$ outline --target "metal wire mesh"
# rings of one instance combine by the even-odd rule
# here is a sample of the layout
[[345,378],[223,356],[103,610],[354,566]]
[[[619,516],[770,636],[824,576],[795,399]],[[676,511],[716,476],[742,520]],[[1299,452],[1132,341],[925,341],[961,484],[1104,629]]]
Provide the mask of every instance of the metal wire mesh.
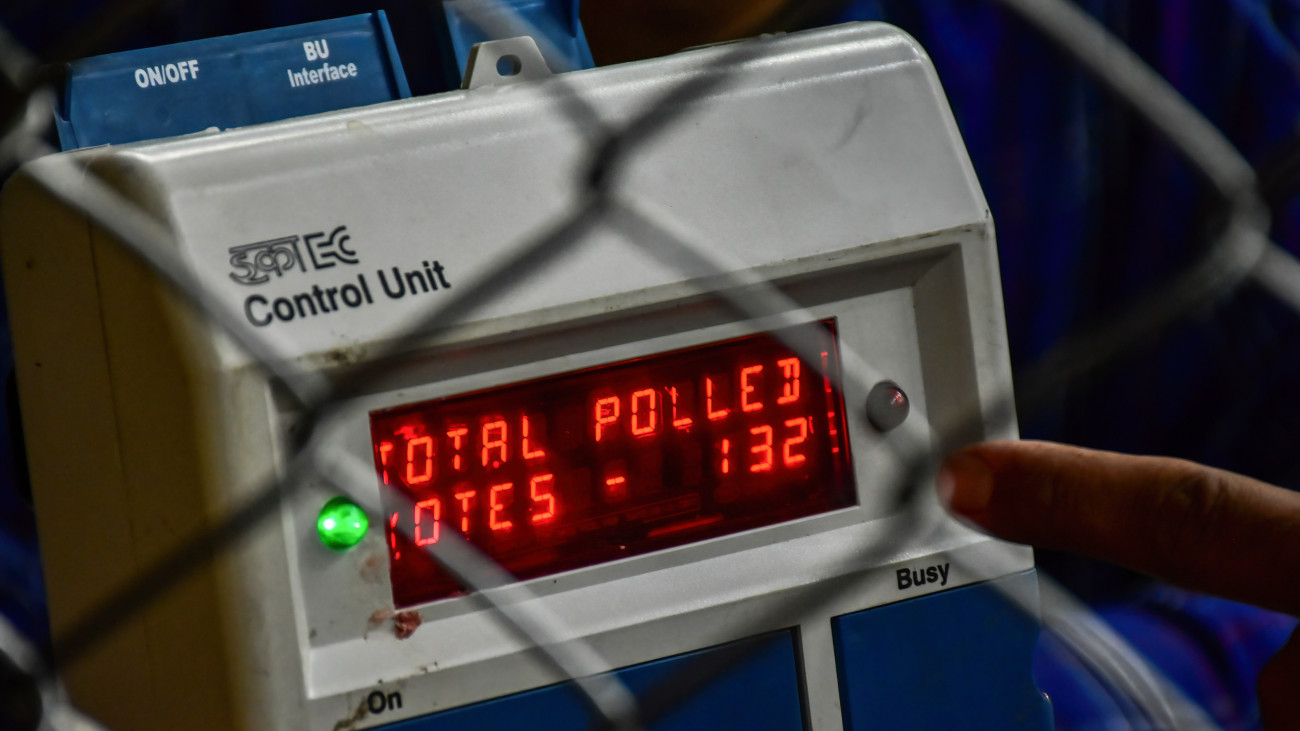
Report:
[[[607,122],[562,76],[541,83],[561,102],[577,134],[590,141],[587,165],[572,172],[578,202],[564,219],[544,230],[523,233],[523,244],[472,287],[465,287],[374,356],[333,380],[276,357],[275,345],[233,319],[178,258],[168,230],[68,159],[38,170],[40,184],[118,239],[272,372],[302,412],[307,434],[278,479],[263,486],[253,499],[112,594],[77,625],[55,639],[54,657],[67,664],[89,650],[115,627],[268,518],[309,479],[325,479],[377,516],[382,510],[355,487],[375,480],[372,467],[327,446],[341,424],[357,415],[351,397],[402,364],[415,343],[436,342],[477,311],[579,244],[597,227],[611,227],[664,265],[689,273],[741,319],[766,332],[814,319],[772,284],[730,262],[718,260],[667,213],[621,193],[619,180],[658,136],[689,119],[712,90],[733,82],[737,68],[764,52],[766,39],[736,44],[710,68],[646,104],[628,123]],[[1062,342],[1020,379],[1019,388],[947,428],[933,441],[922,437],[931,427],[913,420],[914,436],[892,455],[903,478],[887,488],[899,513],[916,519],[918,498],[927,487],[936,465],[971,424],[1012,423],[1014,399],[1029,410],[1062,385],[1091,372],[1198,308],[1225,297],[1251,277],[1293,309],[1300,307],[1300,264],[1267,240],[1267,209],[1257,195],[1254,172],[1238,152],[1175,91],[1098,24],[1063,0],[1000,0],[1064,49],[1140,114],[1184,156],[1221,197],[1225,222],[1208,254],[1113,321]],[[561,617],[548,615],[521,584],[450,529],[443,540],[426,547],[432,557],[493,610],[504,627],[536,648],[543,661],[576,683],[601,728],[642,728],[671,710],[704,684],[760,648],[751,642],[712,655],[636,697],[610,671],[612,666]],[[1066,592],[1042,576],[1042,622],[1138,706],[1146,723],[1159,728],[1212,727],[1211,721]],[[33,59],[0,29],[0,72],[22,93],[23,109],[0,142],[0,164],[22,162],[51,153],[41,140],[51,117],[53,94]],[[10,632],[0,634],[0,649],[42,684],[48,728],[91,727],[60,699],[55,663],[38,657]],[[850,589],[848,580],[803,591],[753,620],[754,633],[794,623],[800,615]],[[530,34],[527,22],[489,0],[462,0],[461,7],[494,37]],[[904,519],[883,539],[858,545],[827,563],[867,568],[891,551],[916,524]],[[844,381],[859,383],[862,391],[881,378],[865,357],[845,352]],[[787,335],[785,344],[809,363],[820,362],[808,343]],[[1011,594],[1009,600],[1033,612],[1033,598]],[[817,2],[801,9],[815,15]]]

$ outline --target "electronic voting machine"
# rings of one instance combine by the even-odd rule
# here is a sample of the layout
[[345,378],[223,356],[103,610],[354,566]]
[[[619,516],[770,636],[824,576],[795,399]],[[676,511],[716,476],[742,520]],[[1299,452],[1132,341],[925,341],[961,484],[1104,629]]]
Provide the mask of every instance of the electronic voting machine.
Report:
[[[893,500],[908,444],[1007,398],[1010,376],[992,220],[931,63],[912,38],[884,24],[852,24],[764,39],[750,54],[724,44],[637,63],[548,75],[527,53],[512,58],[483,45],[466,89],[247,126],[64,153],[30,163],[10,181],[3,195],[3,262],[16,342],[17,373],[56,638],[110,591],[261,494],[308,441],[358,473],[314,474],[230,545],[60,670],[72,701],[113,729],[586,729],[593,715],[573,686],[425,552],[450,533],[466,539],[529,589],[520,611],[540,608],[599,655],[634,694],[740,643],[759,643],[652,724],[651,728],[1048,728],[1051,710],[1029,675],[1037,625],[1001,593],[1035,594],[1032,552],[958,526],[927,491],[907,513]],[[210,320],[103,228],[38,184],[42,172],[70,161],[123,196],[169,232],[178,258],[223,316]],[[322,435],[304,436],[304,409],[221,322],[266,342],[276,360],[330,380],[400,345],[401,362],[364,382]],[[684,83],[723,73],[622,161],[596,207],[582,178],[597,133],[572,112],[578,97],[614,130]],[[592,212],[572,241],[547,256],[519,257],[586,206]],[[718,288],[734,287],[789,309],[755,322]],[[453,301],[474,303],[427,338],[401,338],[407,329]],[[1014,437],[989,417],[969,438]],[[491,291],[495,269],[515,260],[509,283]],[[673,260],[672,241],[697,254]]]

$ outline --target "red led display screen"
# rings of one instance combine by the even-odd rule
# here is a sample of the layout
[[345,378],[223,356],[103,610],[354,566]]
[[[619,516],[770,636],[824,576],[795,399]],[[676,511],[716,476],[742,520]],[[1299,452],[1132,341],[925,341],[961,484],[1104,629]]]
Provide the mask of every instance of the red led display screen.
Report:
[[371,417],[375,463],[381,482],[407,495],[410,505],[383,490],[394,602],[400,608],[457,594],[458,584],[424,555],[421,547],[437,542],[445,531],[458,531],[520,579],[541,576],[799,518],[856,504],[838,377],[839,369],[833,321],[803,325],[818,342],[823,363],[806,364],[771,335],[759,335],[628,361],[486,391],[374,412]]

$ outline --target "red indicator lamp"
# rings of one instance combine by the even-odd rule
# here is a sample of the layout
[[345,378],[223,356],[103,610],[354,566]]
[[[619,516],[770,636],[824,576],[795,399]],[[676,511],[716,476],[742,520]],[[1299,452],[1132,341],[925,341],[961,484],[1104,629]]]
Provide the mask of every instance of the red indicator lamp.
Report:
[[407,495],[409,505],[383,490],[395,606],[401,608],[457,594],[460,587],[420,549],[439,540],[443,531],[456,530],[520,579],[551,574],[856,505],[843,412],[833,320],[801,326],[820,346],[821,364],[806,364],[771,335],[757,335],[459,396],[373,412],[371,422],[377,473],[382,484]]

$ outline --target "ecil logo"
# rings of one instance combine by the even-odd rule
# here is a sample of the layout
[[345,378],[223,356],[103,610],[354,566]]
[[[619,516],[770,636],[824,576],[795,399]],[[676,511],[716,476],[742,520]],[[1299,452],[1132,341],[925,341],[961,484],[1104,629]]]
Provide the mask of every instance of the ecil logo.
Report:
[[232,280],[245,285],[259,285],[270,281],[273,273],[277,278],[297,268],[306,273],[308,260],[316,270],[334,267],[338,263],[354,265],[359,263],[359,256],[346,245],[351,239],[344,224],[336,228],[327,235],[323,232],[304,234],[300,241],[305,247],[308,257],[304,259],[299,248],[300,236],[288,236],[229,248]]

